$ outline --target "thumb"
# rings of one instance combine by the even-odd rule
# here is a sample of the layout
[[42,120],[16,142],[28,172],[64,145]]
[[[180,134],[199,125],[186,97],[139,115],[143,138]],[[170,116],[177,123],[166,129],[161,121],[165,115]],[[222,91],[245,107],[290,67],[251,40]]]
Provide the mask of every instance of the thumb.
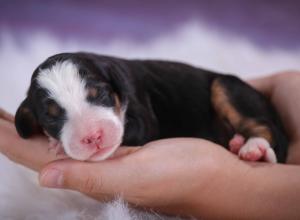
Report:
[[131,147],[127,146],[123,146],[121,147],[120,147],[115,151],[113,155],[112,155],[107,159],[113,159],[126,156],[135,152],[138,150],[142,149],[141,148],[140,146]]
[[50,163],[42,170],[40,174],[39,179],[41,186],[52,188],[61,188],[75,190],[87,194],[96,195],[109,195],[122,194],[125,188],[130,185],[131,178],[127,178],[131,176],[130,171],[131,170],[128,164],[128,160],[124,160],[121,158],[117,158],[96,163],[92,163],[72,160],[62,160]]

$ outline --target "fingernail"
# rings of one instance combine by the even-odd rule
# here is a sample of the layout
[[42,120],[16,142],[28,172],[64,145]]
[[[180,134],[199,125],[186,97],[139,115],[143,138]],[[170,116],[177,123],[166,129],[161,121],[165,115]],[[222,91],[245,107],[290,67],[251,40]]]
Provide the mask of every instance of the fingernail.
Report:
[[41,174],[40,179],[40,184],[43,186],[53,188],[61,188],[63,184],[63,176],[62,171],[55,169],[48,169]]

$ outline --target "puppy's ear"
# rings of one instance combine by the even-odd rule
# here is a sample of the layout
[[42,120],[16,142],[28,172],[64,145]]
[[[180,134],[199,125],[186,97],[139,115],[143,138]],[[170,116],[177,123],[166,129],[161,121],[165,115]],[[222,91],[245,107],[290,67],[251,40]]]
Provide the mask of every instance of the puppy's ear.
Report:
[[39,126],[36,118],[29,104],[29,102],[27,98],[21,103],[21,104],[18,109],[15,116],[15,126],[17,131],[20,136],[24,138],[28,138],[37,133],[40,131],[40,126]]
[[128,76],[128,71],[126,66],[116,63],[114,64],[109,66],[109,76],[111,85],[118,96],[121,102],[124,103],[128,97],[130,93],[130,85],[127,78]]

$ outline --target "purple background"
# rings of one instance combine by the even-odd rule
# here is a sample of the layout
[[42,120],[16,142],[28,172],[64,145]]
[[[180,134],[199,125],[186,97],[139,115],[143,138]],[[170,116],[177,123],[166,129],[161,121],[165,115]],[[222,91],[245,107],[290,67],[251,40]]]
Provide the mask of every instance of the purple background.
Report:
[[34,0],[24,1],[1,1],[0,2],[0,30],[9,30],[13,32],[17,38],[21,38],[23,33],[29,33],[33,30],[39,31],[40,30],[47,31],[63,39],[73,38],[87,40],[91,39],[103,42],[116,38],[125,38],[144,42],[164,33],[171,31],[180,25],[191,20],[195,20],[200,21],[221,32],[229,32],[243,37],[262,47],[275,48],[292,49],[300,47],[300,1],[294,0],[228,0],[224,1],[218,0],[188,0],[184,1],[166,0],[162,1],[158,0],[147,1],[137,0],[128,1],[130,0],[118,1],[114,0],[106,1],[70,1],[66,0],[60,1],[38,1]]

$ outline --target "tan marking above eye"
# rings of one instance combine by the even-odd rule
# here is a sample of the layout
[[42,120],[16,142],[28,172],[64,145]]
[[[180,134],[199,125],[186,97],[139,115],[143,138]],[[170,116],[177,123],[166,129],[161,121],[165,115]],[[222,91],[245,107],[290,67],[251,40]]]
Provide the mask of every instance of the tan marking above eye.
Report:
[[60,111],[58,106],[56,105],[58,104],[52,103],[48,105],[48,114],[52,116],[59,116]]
[[29,113],[30,112],[29,108],[25,107],[22,107],[21,110],[22,113]]
[[115,103],[115,112],[118,114],[120,114],[121,110],[121,106],[119,98],[117,95],[117,94],[114,93]]
[[88,88],[88,97],[95,98],[98,96],[98,90],[96,88],[92,87]]

